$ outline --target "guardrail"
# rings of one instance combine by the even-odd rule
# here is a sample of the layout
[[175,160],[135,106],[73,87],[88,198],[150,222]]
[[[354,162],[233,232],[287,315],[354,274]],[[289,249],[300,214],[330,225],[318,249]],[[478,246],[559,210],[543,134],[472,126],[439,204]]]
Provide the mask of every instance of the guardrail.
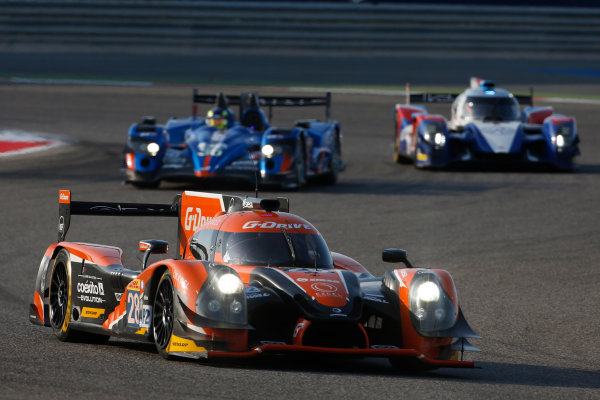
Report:
[[116,51],[148,53],[184,53],[197,54],[202,51],[289,53],[372,55],[383,54],[390,56],[443,51],[461,53],[525,55],[600,57],[600,9],[575,7],[519,7],[425,4],[280,2],[258,1],[130,1],[0,0],[0,51]]

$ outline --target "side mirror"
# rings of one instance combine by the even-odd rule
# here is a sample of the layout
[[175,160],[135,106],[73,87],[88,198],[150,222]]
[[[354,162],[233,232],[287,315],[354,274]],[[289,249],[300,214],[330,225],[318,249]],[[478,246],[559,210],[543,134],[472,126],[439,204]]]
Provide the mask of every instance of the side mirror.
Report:
[[382,255],[382,259],[384,262],[397,263],[401,262],[405,264],[409,268],[413,268],[412,264],[408,260],[407,255],[407,251],[405,250],[393,248],[383,250]]
[[151,254],[164,254],[168,253],[168,242],[161,240],[143,240],[139,242],[139,251],[144,253],[144,257],[142,263],[142,270],[146,269],[148,259]]

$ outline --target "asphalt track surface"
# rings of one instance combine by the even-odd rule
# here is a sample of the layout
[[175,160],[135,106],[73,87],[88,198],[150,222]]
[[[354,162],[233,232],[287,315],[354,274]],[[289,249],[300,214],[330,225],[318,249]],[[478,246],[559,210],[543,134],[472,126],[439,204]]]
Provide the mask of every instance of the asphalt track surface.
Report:
[[[472,342],[484,351],[466,355],[476,361],[477,369],[442,369],[414,376],[395,373],[385,360],[319,360],[270,357],[243,362],[213,363],[163,360],[151,345],[112,339],[105,345],[58,342],[49,329],[30,324],[27,315],[39,262],[47,246],[56,240],[58,189],[71,189],[75,200],[168,202],[185,187],[170,184],[155,190],[138,190],[121,184],[120,165],[127,126],[143,115],[154,115],[159,119],[189,115],[192,83],[129,87],[72,85],[17,85],[6,82],[0,85],[0,128],[65,135],[78,139],[77,144],[44,152],[0,159],[0,188],[2,278],[0,282],[0,398],[167,398],[314,399],[443,398],[600,398],[600,301],[598,261],[600,257],[600,138],[597,132],[600,104],[554,103],[556,111],[577,117],[581,141],[580,171],[573,173],[519,170],[422,171],[392,162],[392,108],[399,99],[389,95],[333,94],[333,116],[343,124],[343,156],[348,165],[336,186],[313,185],[296,192],[263,192],[260,196],[285,195],[291,199],[291,211],[307,218],[322,232],[331,249],[354,257],[378,276],[391,267],[381,262],[381,250],[388,247],[406,248],[414,265],[425,267],[442,267],[452,273],[467,320],[483,338]],[[128,266],[140,265],[136,245],[139,239],[160,238],[175,243],[176,224],[169,219],[74,217],[67,239],[122,246]],[[514,61],[498,61],[485,71],[456,70],[447,84],[465,84],[470,74],[504,75],[503,86],[536,84],[536,91],[552,93],[598,93],[600,81],[592,76],[565,74],[549,79],[542,71],[530,77],[529,69],[515,70]],[[2,57],[0,76],[7,77],[25,74],[43,76],[44,63],[7,69]],[[127,73],[101,75],[82,68],[73,78],[147,79],[128,68]],[[253,195],[252,188],[215,184],[192,189]],[[316,114],[276,110],[275,124]],[[284,87],[266,87],[262,93],[288,93]],[[203,85],[202,89],[212,93],[224,87]],[[167,70],[164,81],[183,74]],[[429,108],[447,115],[447,105]],[[428,83],[426,70],[417,79],[423,84]],[[328,81],[314,78],[314,83],[326,86]],[[226,92],[237,93],[240,87],[227,87]],[[409,79],[400,73],[400,83]],[[378,84],[356,80],[356,84]],[[329,69],[323,75],[336,76]]]

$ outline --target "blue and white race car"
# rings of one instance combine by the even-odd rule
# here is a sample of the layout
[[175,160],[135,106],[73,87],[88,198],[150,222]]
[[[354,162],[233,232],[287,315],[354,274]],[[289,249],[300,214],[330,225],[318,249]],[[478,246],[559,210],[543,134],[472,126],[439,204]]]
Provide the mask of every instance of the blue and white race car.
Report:
[[[196,181],[210,179],[232,179],[267,185],[276,185],[286,188],[297,188],[303,186],[309,178],[318,177],[331,184],[336,182],[338,174],[344,167],[341,157],[341,124],[330,119],[331,97],[329,93],[322,97],[272,96],[259,96],[254,92],[245,92],[238,96],[212,95],[202,95],[194,91],[194,112],[190,118],[172,118],[160,126],[152,116],[130,126],[125,152],[125,181],[139,187],[157,187],[161,181]],[[326,110],[326,120],[309,119],[296,121],[290,128],[278,128],[270,125],[273,107],[300,107],[305,106],[324,106]],[[197,106],[200,102],[214,105],[205,118],[198,117]],[[229,105],[239,105],[239,118],[237,121]],[[261,107],[268,107],[268,119]]]
[[[533,107],[533,95],[519,96],[495,87],[493,81],[471,78],[471,87],[459,94],[436,93],[411,94],[407,89],[407,104],[396,104],[395,109],[395,144],[394,161],[399,162],[413,162],[416,167],[442,167],[464,163],[508,163],[517,165],[536,164],[552,167],[559,170],[572,170],[576,167],[575,159],[579,154],[579,139],[574,117],[555,114],[552,107]],[[425,107],[410,104],[415,102],[422,103],[452,103],[450,122],[442,115],[428,113]],[[521,111],[520,104],[529,105]]]

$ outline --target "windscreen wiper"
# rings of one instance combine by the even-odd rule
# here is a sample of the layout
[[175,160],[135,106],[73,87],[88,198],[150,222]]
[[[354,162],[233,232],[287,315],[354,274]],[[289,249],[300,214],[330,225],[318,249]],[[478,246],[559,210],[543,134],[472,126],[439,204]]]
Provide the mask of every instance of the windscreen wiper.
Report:
[[281,229],[284,236],[290,252],[292,259],[294,266],[296,262],[296,257],[295,252],[291,238],[285,229],[285,228],[282,227]]

